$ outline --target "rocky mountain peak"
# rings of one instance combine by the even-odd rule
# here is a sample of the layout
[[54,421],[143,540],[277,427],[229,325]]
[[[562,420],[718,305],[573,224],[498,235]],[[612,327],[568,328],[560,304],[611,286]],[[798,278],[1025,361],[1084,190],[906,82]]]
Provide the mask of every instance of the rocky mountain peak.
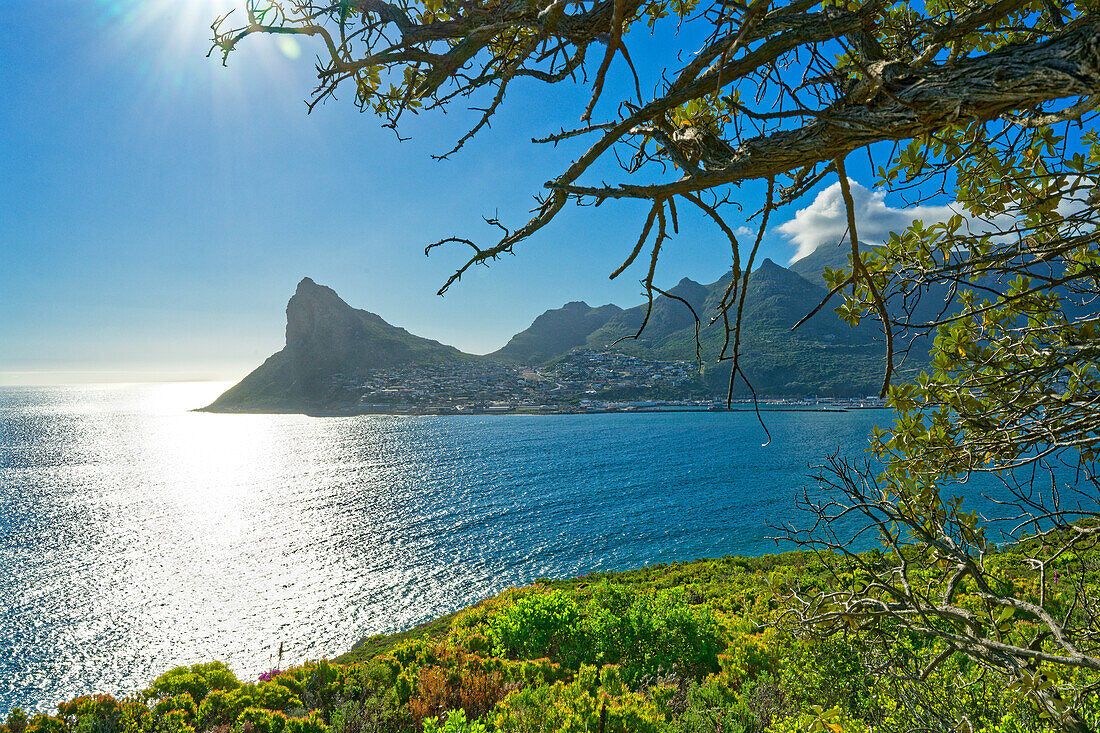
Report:
[[298,346],[315,339],[324,332],[330,339],[337,332],[353,330],[358,319],[354,310],[330,288],[318,284],[306,276],[298,285],[294,294],[287,304],[286,343],[288,347]]

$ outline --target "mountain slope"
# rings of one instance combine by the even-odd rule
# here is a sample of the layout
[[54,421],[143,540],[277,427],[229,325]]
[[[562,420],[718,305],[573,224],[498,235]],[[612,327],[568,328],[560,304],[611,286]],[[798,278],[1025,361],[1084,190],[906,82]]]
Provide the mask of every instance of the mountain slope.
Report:
[[[644,331],[638,343],[663,343],[690,329],[694,334],[694,320],[691,310],[683,302],[664,296],[657,296]],[[588,348],[603,349],[624,336],[631,336],[637,332],[645,317],[646,305],[643,304],[626,310],[622,310],[600,328],[590,332],[585,341]],[[704,305],[710,292],[709,287],[685,278],[667,292],[688,302],[702,319]],[[681,350],[676,346],[671,350],[678,354]],[[674,357],[695,359],[693,354],[689,357]],[[631,350],[627,344],[623,350]]]
[[587,336],[602,327],[614,317],[623,312],[621,308],[610,304],[596,308],[591,307],[583,302],[571,302],[558,309],[548,310],[536,318],[530,327],[512,337],[504,347],[487,356],[505,361],[529,364],[543,363],[586,343]]
[[[883,347],[875,328],[868,323],[852,330],[826,308],[793,332],[790,328],[825,297],[827,290],[766,258],[750,276],[741,329],[741,364],[758,393],[774,396],[817,395],[838,396],[860,396],[878,392],[884,360]],[[655,300],[650,324],[640,337],[619,342],[617,349],[643,358],[666,360],[695,360],[695,332],[693,316],[684,304],[662,296]],[[690,302],[702,320],[699,339],[707,389],[717,394],[729,380],[730,363],[715,364],[727,337],[722,319],[710,325],[732,276],[728,274],[708,286],[681,281]],[[645,304],[625,311],[588,337],[588,346],[598,349],[635,332],[645,313]],[[735,392],[743,396],[749,392],[742,382]]]
[[307,277],[301,281],[287,306],[286,345],[206,409],[217,411],[258,411],[324,407],[334,376],[347,377],[367,370],[408,365],[468,360],[476,358],[449,346],[413,335],[404,329],[393,326],[373,313],[352,308],[330,288],[319,285]]
[[850,245],[846,243],[836,244],[826,244],[821,245],[810,254],[790,264],[789,269],[817,285],[823,285],[822,274],[826,267],[836,269],[847,267],[851,250]]

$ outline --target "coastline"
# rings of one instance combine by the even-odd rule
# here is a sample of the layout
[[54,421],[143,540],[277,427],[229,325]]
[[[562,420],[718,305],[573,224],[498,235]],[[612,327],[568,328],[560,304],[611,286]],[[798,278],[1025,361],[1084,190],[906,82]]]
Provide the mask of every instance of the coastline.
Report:
[[530,407],[518,406],[505,409],[459,409],[439,407],[381,409],[374,407],[369,409],[357,408],[223,408],[211,406],[196,408],[191,411],[217,414],[269,414],[276,415],[295,414],[313,417],[347,417],[371,415],[416,417],[423,416],[550,415],[706,413],[811,412],[846,413],[852,411],[875,410],[888,410],[888,406],[880,404],[830,404],[808,405],[761,402],[756,408],[750,403],[732,407],[718,406],[684,406],[678,405],[643,407]]

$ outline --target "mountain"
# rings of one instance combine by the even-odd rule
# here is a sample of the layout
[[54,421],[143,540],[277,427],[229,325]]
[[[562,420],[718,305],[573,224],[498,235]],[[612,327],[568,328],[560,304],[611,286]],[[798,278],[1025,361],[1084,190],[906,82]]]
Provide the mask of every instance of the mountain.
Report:
[[834,269],[840,269],[848,266],[851,252],[850,244],[845,242],[838,244],[822,244],[808,255],[790,264],[789,269],[805,278],[816,285],[823,285],[822,274],[826,267]]
[[[412,334],[367,311],[352,308],[331,289],[304,278],[287,305],[286,346],[205,409],[215,411],[262,412],[286,411],[355,412],[379,405],[404,405],[412,409],[519,401],[558,405],[595,390],[601,400],[724,396],[732,363],[718,360],[728,336],[722,320],[710,323],[733,277],[731,271],[707,286],[686,278],[654,301],[644,333],[633,339],[646,314],[646,303],[628,309],[575,302],[545,312],[498,351],[481,358]],[[876,326],[868,321],[854,329],[841,322],[828,307],[792,332],[791,327],[825,298],[826,290],[813,275],[825,262],[824,255],[798,262],[804,275],[765,259],[749,277],[741,329],[741,365],[758,396],[861,396],[877,393],[884,364],[883,344]],[[699,342],[701,368],[696,372],[696,327],[693,312],[700,317]],[[740,379],[735,394],[748,395],[744,381]],[[597,356],[614,350],[619,357]]]
[[300,282],[286,309],[286,345],[207,408],[216,411],[278,411],[327,406],[335,375],[347,377],[373,369],[461,361],[475,358],[449,346],[413,335],[404,329],[391,325],[375,314],[352,308],[330,288],[318,284],[308,277]]
[[[640,341],[631,343],[657,343],[670,345],[669,352],[678,354],[675,358],[694,359],[694,354],[687,355],[679,346],[671,343],[677,341],[676,337],[690,331],[694,335],[694,320],[692,309],[703,319],[705,303],[710,291],[707,287],[685,277],[674,287],[666,291],[691,304],[691,310],[681,301],[661,295],[655,298],[648,322]],[[636,334],[645,319],[646,305],[641,305],[620,312],[601,327],[588,334],[586,342],[590,348],[606,348],[613,342],[623,337]],[[637,351],[626,341],[619,343],[625,351]]]
[[623,312],[620,307],[609,304],[594,309],[583,302],[571,302],[559,309],[548,310],[536,318],[530,327],[512,337],[504,347],[487,356],[505,361],[527,364],[541,364],[559,356],[576,347],[585,346],[588,335],[602,327],[614,317]]
[[[884,363],[883,346],[876,328],[868,323],[852,330],[827,307],[793,332],[790,328],[822,301],[828,293],[822,285],[765,259],[749,277],[741,330],[741,364],[758,394],[773,396],[819,395],[830,396],[862,396],[878,392]],[[620,341],[615,348],[642,358],[665,360],[695,360],[695,325],[691,312],[681,301],[661,296],[655,298],[649,324],[639,338]],[[704,286],[686,279],[669,291],[687,300],[701,319],[699,338],[706,390],[718,394],[729,384],[730,362],[716,363],[727,336],[722,319],[708,323],[717,312],[733,273],[728,273],[716,282]],[[646,311],[645,304],[624,311],[588,337],[587,346],[598,349],[636,333]],[[740,379],[735,393],[743,396],[749,392]]]

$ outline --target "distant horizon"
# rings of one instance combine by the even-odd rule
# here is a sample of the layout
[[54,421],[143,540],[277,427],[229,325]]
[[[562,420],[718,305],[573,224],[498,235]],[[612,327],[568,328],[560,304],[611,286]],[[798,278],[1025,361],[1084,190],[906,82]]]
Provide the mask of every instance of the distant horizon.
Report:
[[[189,372],[182,372],[172,376],[147,372],[130,374],[123,372],[109,372],[57,371],[53,372],[0,372],[0,388],[19,387],[24,388],[74,386],[111,386],[169,384],[233,384],[242,377],[216,376],[195,376]],[[42,375],[55,375],[53,380],[41,379]]]
[[[108,369],[0,370],[0,387],[41,387],[75,385],[105,385],[218,382],[231,384],[239,381],[261,364],[269,354],[259,361],[248,365],[226,364],[219,366],[195,366],[191,368],[170,370]],[[328,287],[353,308],[374,313],[371,307],[350,302],[342,295],[339,287],[327,282],[320,282],[309,275],[303,275],[297,282],[308,279],[321,286]],[[437,336],[431,338],[468,354],[476,356],[486,356],[502,348],[515,334],[511,335],[500,345],[483,352],[472,351]],[[625,309],[635,307],[644,301],[638,300],[632,304],[616,303],[590,303],[584,298],[579,300],[591,306],[613,305]],[[382,316],[389,324],[402,328],[407,328],[403,324]],[[547,310],[561,309],[570,300],[551,307]],[[812,252],[781,266],[788,267]],[[715,280],[725,275],[727,270],[717,276]],[[758,265],[771,257],[761,259]],[[704,277],[708,284],[714,281]],[[293,287],[287,291],[293,293]]]

